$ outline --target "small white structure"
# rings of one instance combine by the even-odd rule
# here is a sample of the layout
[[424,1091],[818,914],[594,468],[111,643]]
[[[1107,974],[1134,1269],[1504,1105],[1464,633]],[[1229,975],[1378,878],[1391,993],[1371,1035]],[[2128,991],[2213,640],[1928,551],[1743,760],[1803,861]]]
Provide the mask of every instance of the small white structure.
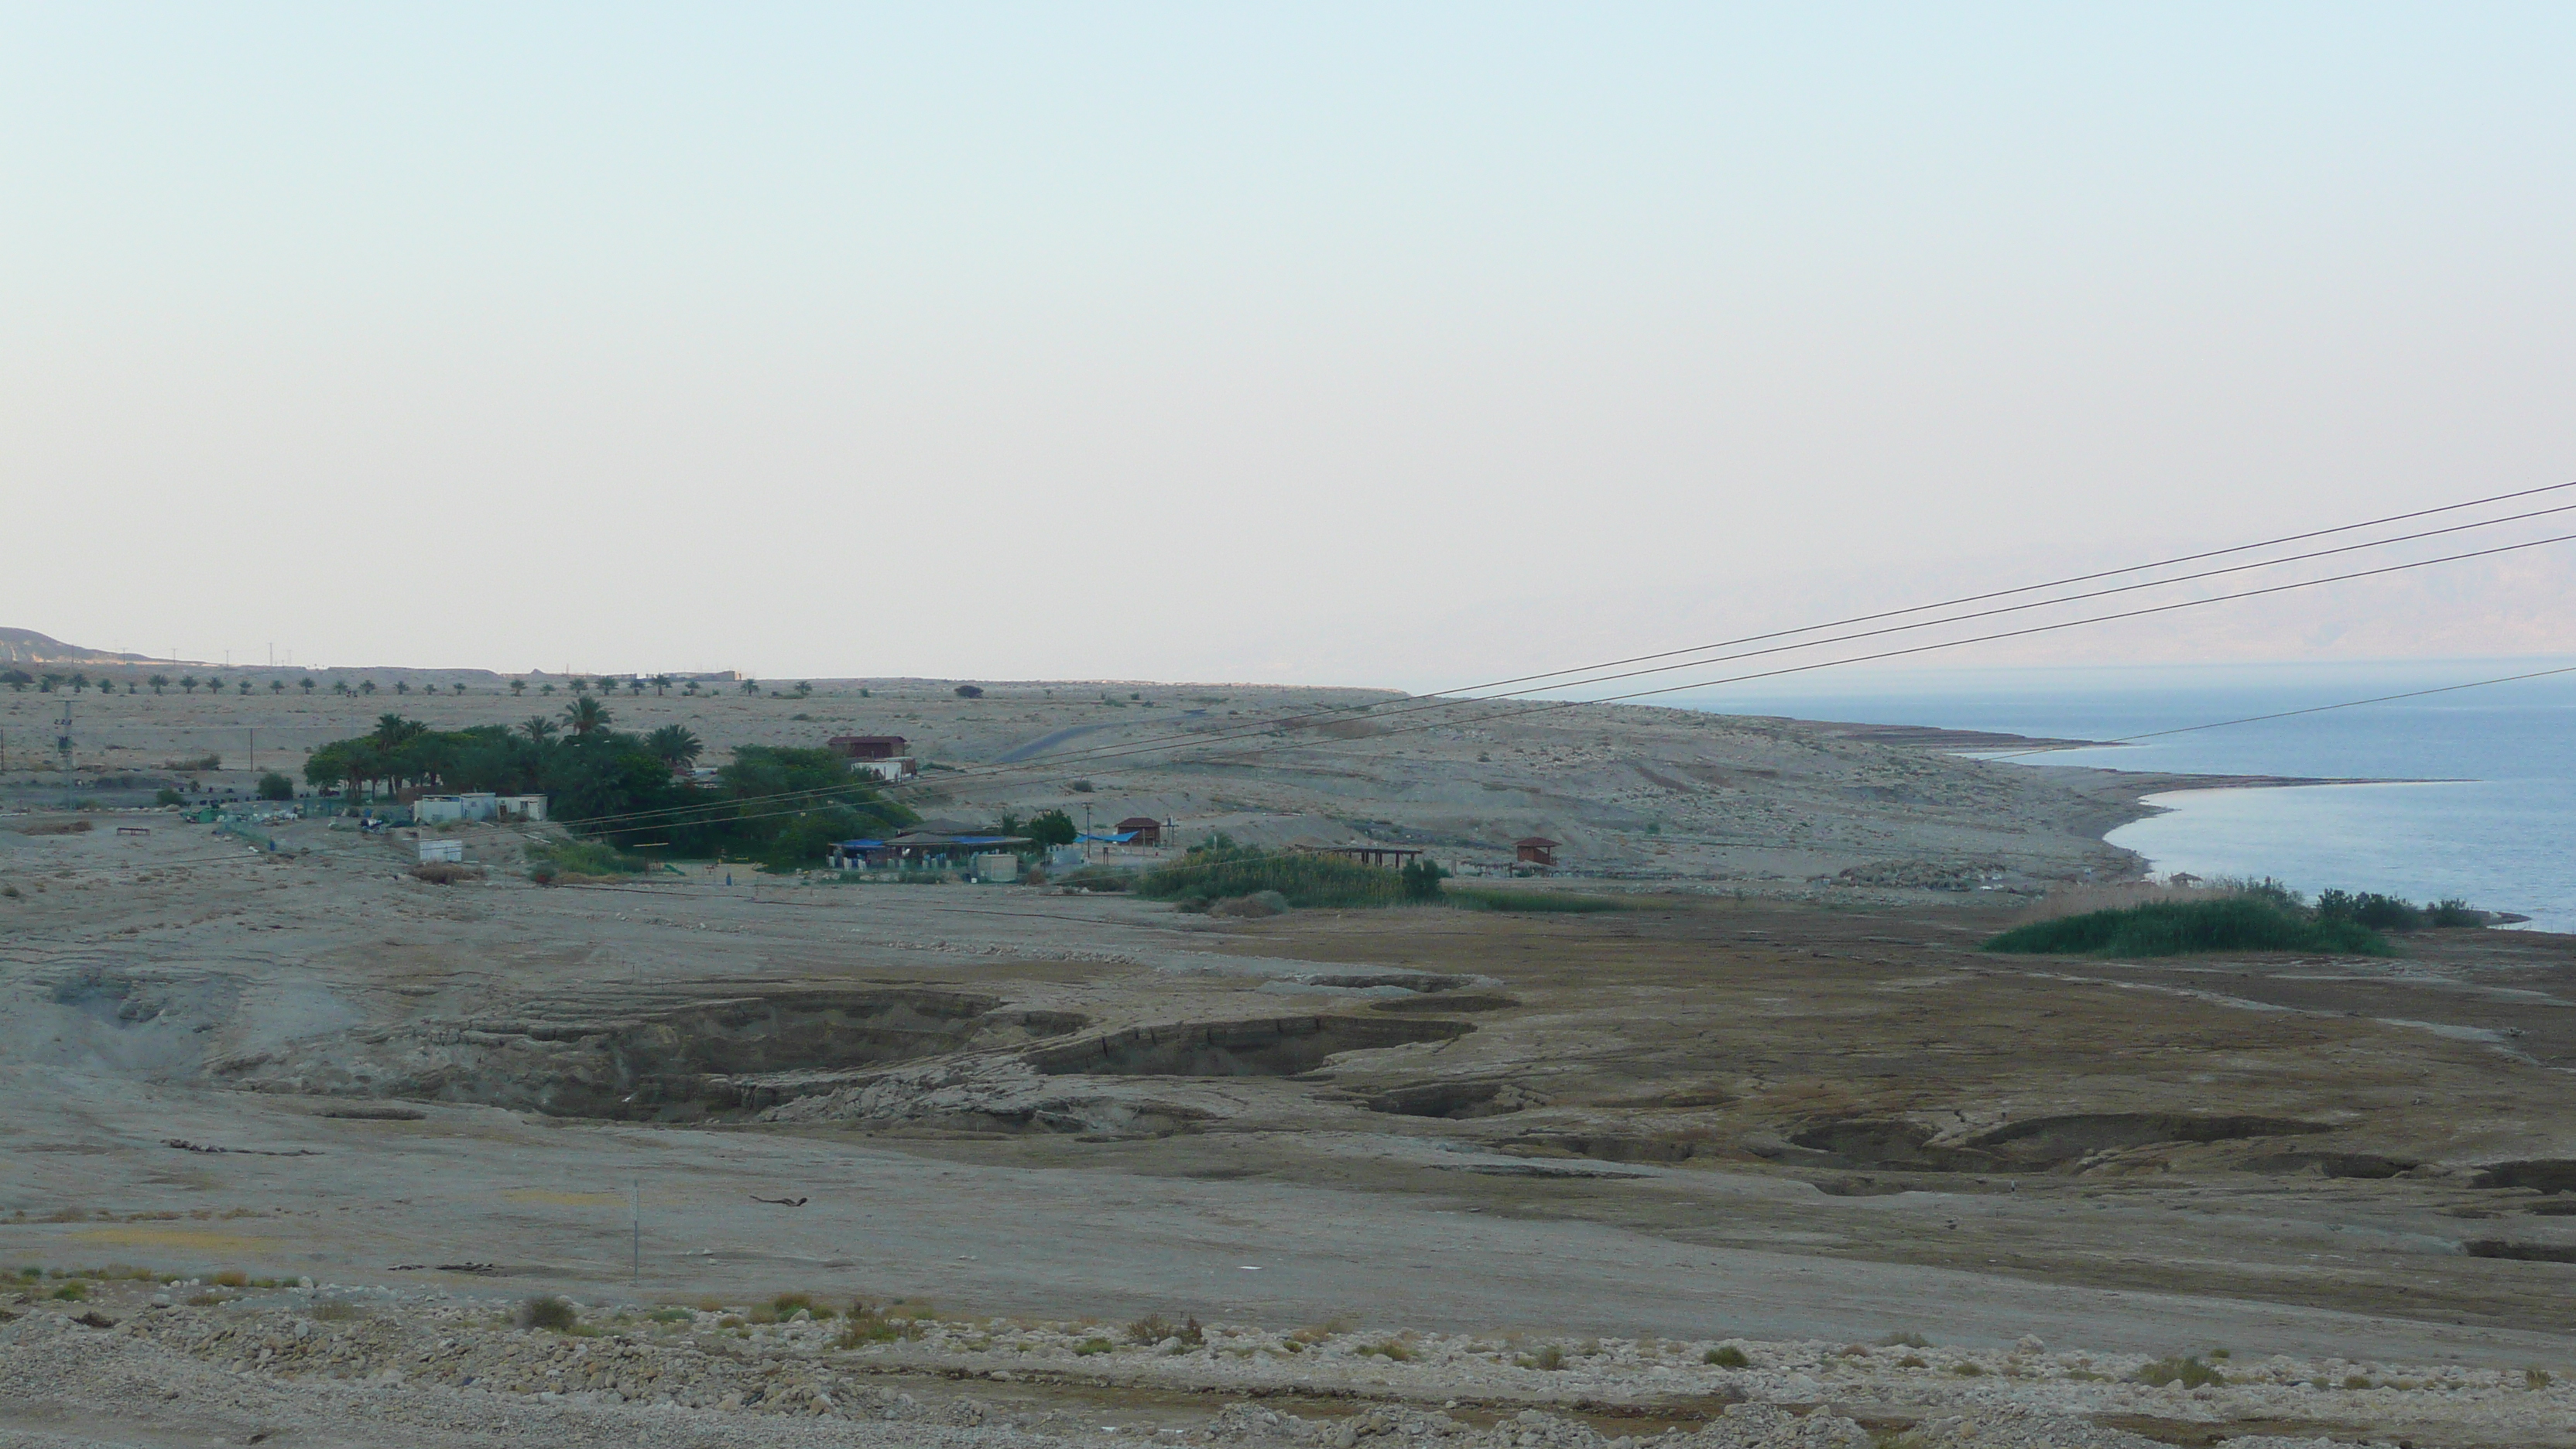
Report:
[[423,863],[437,861],[462,863],[464,851],[464,841],[455,839],[436,839],[422,838],[417,843],[419,860]]
[[424,795],[413,801],[412,812],[416,823],[433,824],[506,819],[525,821],[542,821],[546,819],[546,797],[539,795],[500,796],[489,792],[467,792],[453,795]]
[[1019,858],[1014,854],[1006,852],[972,854],[968,860],[973,876],[982,881],[1006,882],[1017,880],[1019,875]]
[[918,773],[917,762],[910,756],[853,759],[849,762],[853,773],[871,775],[883,781],[898,781]]

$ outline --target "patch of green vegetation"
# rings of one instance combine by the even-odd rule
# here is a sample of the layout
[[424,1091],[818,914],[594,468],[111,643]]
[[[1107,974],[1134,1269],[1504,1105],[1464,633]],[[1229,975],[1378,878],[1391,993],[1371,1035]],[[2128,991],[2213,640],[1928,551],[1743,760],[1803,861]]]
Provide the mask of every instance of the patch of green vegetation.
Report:
[[2393,954],[2387,939],[2353,919],[2305,915],[2256,897],[2233,897],[2207,901],[2157,902],[2030,923],[2005,932],[1984,943],[1985,950],[2002,952],[2150,957],[2221,951],[2303,951],[2382,956]]
[[1559,1345],[1549,1343],[1534,1354],[1521,1357],[1517,1361],[1519,1367],[1545,1371],[1561,1371],[1567,1367],[1565,1353]]
[[650,863],[601,841],[567,839],[530,845],[526,850],[531,878],[543,883],[567,876],[607,876],[640,874],[648,869]]
[[56,1288],[49,1296],[54,1300],[73,1302],[85,1301],[87,1294],[87,1283],[76,1280]]
[[1707,1365],[1733,1369],[1750,1368],[1750,1360],[1740,1347],[1727,1343],[1708,1350],[1704,1356],[1703,1362]]
[[1629,909],[1629,903],[1615,898],[1552,891],[1452,885],[1441,891],[1441,899],[1459,909],[1530,913],[1593,913]]
[[833,1310],[826,1306],[818,1305],[810,1295],[802,1292],[790,1292],[777,1295],[770,1304],[771,1311],[782,1321],[789,1319],[798,1311],[806,1311],[813,1319],[828,1319],[834,1316]]
[[2221,1371],[2204,1362],[2197,1356],[2169,1356],[2143,1365],[2132,1377],[2138,1382],[2157,1387],[2176,1385],[2189,1389],[2225,1384],[2227,1380]]
[[1361,1356],[1382,1356],[1393,1362],[1410,1362],[1415,1354],[1404,1344],[1395,1340],[1387,1340],[1379,1343],[1362,1346],[1358,1351]]
[[1092,1356],[1113,1353],[1115,1346],[1109,1338],[1095,1336],[1084,1341],[1074,1347],[1073,1352],[1078,1356]]
[[1276,892],[1295,908],[1348,908],[1396,905],[1408,898],[1400,874],[1326,853],[1274,852],[1236,845],[1220,834],[1207,843],[1192,847],[1182,858],[1143,874],[1133,884],[1134,893],[1153,899],[1175,900],[1201,909],[1217,899],[1249,896],[1264,891]]
[[1931,1341],[1917,1332],[1892,1332],[1878,1341],[1879,1347],[1905,1347],[1919,1349],[1932,1346]]

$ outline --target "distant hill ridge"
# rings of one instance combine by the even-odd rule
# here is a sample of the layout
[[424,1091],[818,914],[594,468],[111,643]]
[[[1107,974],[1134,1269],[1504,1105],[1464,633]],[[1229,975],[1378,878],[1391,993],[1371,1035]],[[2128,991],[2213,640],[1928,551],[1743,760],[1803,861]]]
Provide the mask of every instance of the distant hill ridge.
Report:
[[0,663],[68,663],[73,664],[144,663],[157,662],[149,656],[99,650],[68,644],[32,630],[0,627]]

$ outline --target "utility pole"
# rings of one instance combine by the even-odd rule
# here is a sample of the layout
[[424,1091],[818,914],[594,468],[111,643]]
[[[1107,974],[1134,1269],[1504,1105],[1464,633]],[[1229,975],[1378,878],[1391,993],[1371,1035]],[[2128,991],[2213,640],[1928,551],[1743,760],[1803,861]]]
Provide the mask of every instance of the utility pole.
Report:
[[65,795],[64,804],[66,810],[74,809],[72,768],[73,746],[71,731],[72,705],[67,699],[62,706],[62,713],[57,740],[64,780]]
[[640,1283],[640,1176],[631,1179],[631,1252],[630,1275],[633,1282]]

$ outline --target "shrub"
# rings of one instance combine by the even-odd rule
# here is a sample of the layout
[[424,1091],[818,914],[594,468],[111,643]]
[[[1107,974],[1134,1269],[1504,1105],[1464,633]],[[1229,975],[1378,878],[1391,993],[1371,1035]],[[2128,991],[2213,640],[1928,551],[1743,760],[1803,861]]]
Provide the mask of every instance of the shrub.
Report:
[[522,1329],[541,1329],[560,1332],[571,1329],[578,1321],[577,1313],[570,1303],[557,1295],[539,1295],[524,1300],[516,1306],[511,1316],[513,1324]]
[[1136,882],[1133,872],[1098,867],[1084,867],[1068,874],[1057,881],[1060,885],[1076,887],[1095,892],[1125,892]]
[[2341,1387],[2346,1390],[2355,1391],[2363,1391],[2372,1388],[2372,1383],[2366,1375],[2355,1373],[2346,1376],[2341,1382]]
[[246,1287],[249,1281],[246,1273],[239,1270],[224,1270],[213,1275],[209,1281],[217,1286],[237,1288]]
[[2473,908],[2463,898],[2449,897],[2436,902],[2427,908],[2427,923],[2434,927],[2473,927],[2486,925],[2487,913]]
[[1127,1325],[1126,1333],[1130,1342],[1150,1346],[1171,1339],[1177,1339],[1186,1347],[1194,1348],[1204,1345],[1204,1332],[1193,1315],[1180,1325],[1175,1325],[1158,1313],[1148,1315]]
[[1382,1356],[1393,1362],[1410,1362],[1414,1356],[1409,1348],[1398,1340],[1388,1340],[1375,1344],[1363,1346],[1359,1351],[1360,1356]]
[[2013,928],[1985,942],[1984,950],[2003,952],[2124,956],[2164,956],[2213,951],[2316,951],[2369,955],[2391,955],[2389,943],[2374,931],[2349,918],[2305,918],[2259,898],[2242,896],[2195,902],[2157,902],[2036,922]]
[[978,686],[972,685],[959,685],[953,691],[958,698],[971,700],[983,697],[984,691]]
[[1428,901],[1437,899],[1442,895],[1441,881],[1448,877],[1449,872],[1426,858],[1417,858],[1402,867],[1399,872],[1404,898],[1410,901]]
[[827,1319],[834,1316],[833,1310],[826,1306],[818,1305],[810,1295],[802,1292],[791,1292],[781,1294],[774,1298],[770,1306],[780,1320],[791,1318],[796,1311],[807,1311],[814,1319]]
[[2319,920],[2351,921],[2372,930],[2413,930],[2423,925],[2423,912],[2407,901],[2375,892],[2353,893],[2332,888],[2319,894],[2314,912]]
[[1075,1346],[1073,1352],[1078,1356],[1091,1356],[1112,1353],[1115,1347],[1111,1340],[1105,1337],[1092,1337]]
[[1519,1366],[1544,1371],[1559,1371],[1566,1368],[1566,1357],[1560,1345],[1550,1344],[1543,1347],[1534,1355],[1526,1356],[1519,1360]]
[[1879,1347],[1905,1347],[1918,1349],[1932,1347],[1930,1340],[1918,1333],[1910,1332],[1893,1332],[1877,1341]]
[[272,771],[262,775],[256,787],[259,798],[271,801],[287,801],[294,799],[295,789],[293,781],[284,774]]
[[1704,1356],[1704,1364],[1733,1369],[1750,1368],[1750,1358],[1737,1346],[1727,1344],[1710,1349]]
[[175,789],[164,787],[156,792],[154,799],[157,805],[167,806],[184,804],[184,796]]
[[1210,914],[1234,918],[1257,919],[1271,917],[1285,912],[1290,908],[1285,897],[1277,891],[1260,891],[1250,895],[1223,899],[1212,902],[1208,908]]
[[18,827],[20,833],[31,836],[48,836],[90,832],[94,828],[92,822],[86,819],[48,819],[33,821]]
[[1986,1371],[1978,1364],[1972,1361],[1962,1360],[1952,1366],[1951,1371],[1954,1375],[1962,1377],[1983,1377]]
[[2144,1364],[2133,1376],[2136,1382],[2158,1387],[2177,1385],[2189,1389],[2226,1384],[2225,1375],[2196,1356],[2169,1356]]
[[2526,1387],[2534,1391],[2545,1390],[2554,1382],[2553,1376],[2549,1371],[2537,1368],[2527,1368],[2524,1372]]
[[87,1294],[87,1283],[76,1280],[64,1284],[53,1291],[50,1296],[53,1300],[73,1302],[85,1301]]

